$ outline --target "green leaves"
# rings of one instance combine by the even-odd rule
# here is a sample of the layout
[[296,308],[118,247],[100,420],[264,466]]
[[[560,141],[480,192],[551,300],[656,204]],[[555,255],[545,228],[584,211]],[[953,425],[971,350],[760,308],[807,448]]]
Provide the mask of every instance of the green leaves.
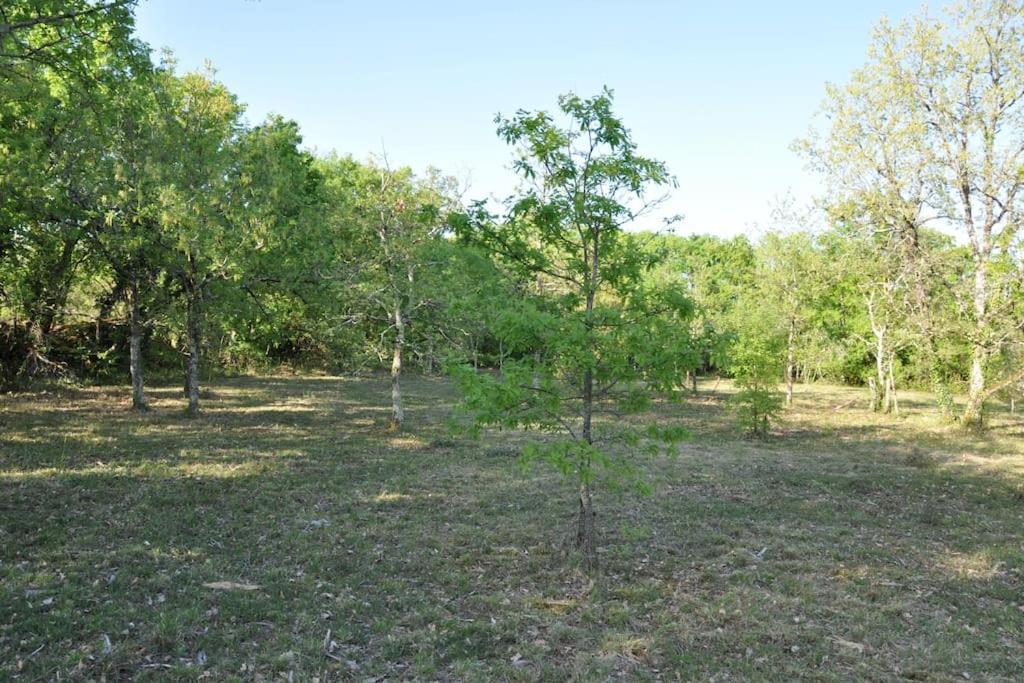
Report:
[[521,297],[505,302],[490,327],[507,355],[498,374],[462,366],[452,371],[463,392],[462,412],[473,425],[536,430],[548,434],[524,448],[523,462],[543,461],[585,486],[599,478],[610,484],[639,480],[631,463],[635,456],[657,452],[656,441],[674,442],[683,432],[670,426],[639,430],[621,418],[650,408],[654,392],[673,394],[683,372],[694,364],[688,329],[693,312],[691,301],[677,288],[653,284],[649,276],[665,257],[661,252],[644,249],[622,228],[658,204],[647,195],[654,189],[675,184],[662,163],[638,155],[629,131],[612,111],[613,95],[608,89],[588,99],[570,93],[558,99],[558,118],[546,112],[517,111],[511,118],[497,117],[498,135],[515,149],[513,167],[523,183],[520,193],[506,200],[504,216],[494,216],[479,202],[453,221],[457,237],[486,251],[521,283]]

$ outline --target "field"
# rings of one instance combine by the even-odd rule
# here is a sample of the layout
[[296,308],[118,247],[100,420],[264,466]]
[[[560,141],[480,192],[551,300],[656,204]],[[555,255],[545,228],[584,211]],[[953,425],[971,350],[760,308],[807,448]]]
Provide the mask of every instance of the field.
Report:
[[679,405],[658,405],[655,420],[682,420],[694,433],[676,455],[643,464],[654,490],[650,496],[600,489],[597,499],[601,573],[589,580],[566,548],[576,507],[571,485],[540,465],[524,472],[515,462],[520,433],[489,433],[477,442],[451,436],[447,427],[454,391],[442,379],[414,378],[408,384],[409,429],[389,434],[386,378],[267,377],[215,381],[197,420],[184,417],[179,387],[152,389],[153,412],[139,416],[128,411],[123,387],[60,389],[0,398],[0,679],[423,680],[570,680],[816,679],[1013,680],[1024,670],[1024,421],[1000,411],[987,435],[967,436],[939,422],[926,395],[906,395],[899,420],[870,414],[862,390],[814,385],[798,387],[796,406],[773,437],[755,442],[735,435],[725,404],[725,383]]

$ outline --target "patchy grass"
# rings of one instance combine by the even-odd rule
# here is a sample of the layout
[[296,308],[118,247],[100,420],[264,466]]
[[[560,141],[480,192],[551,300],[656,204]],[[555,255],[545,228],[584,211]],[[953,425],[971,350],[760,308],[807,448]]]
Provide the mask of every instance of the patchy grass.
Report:
[[597,500],[603,573],[591,582],[564,549],[575,510],[571,486],[540,466],[523,474],[513,458],[520,433],[494,433],[478,443],[452,438],[445,429],[453,392],[442,379],[409,381],[409,430],[388,433],[387,386],[383,379],[245,378],[216,382],[200,419],[185,419],[176,388],[153,390],[153,412],[132,415],[119,387],[0,397],[0,679],[108,679],[319,680],[443,679],[456,680],[750,679],[1017,679],[1024,668],[1024,421],[999,413],[987,435],[965,435],[939,423],[925,395],[903,396],[905,416],[895,419],[866,413],[864,393],[839,387],[803,387],[776,436],[755,442],[736,437],[725,403],[726,383],[679,405],[657,406],[656,419],[681,419],[695,434],[676,457],[651,460],[644,466],[655,488],[650,497],[600,490]]

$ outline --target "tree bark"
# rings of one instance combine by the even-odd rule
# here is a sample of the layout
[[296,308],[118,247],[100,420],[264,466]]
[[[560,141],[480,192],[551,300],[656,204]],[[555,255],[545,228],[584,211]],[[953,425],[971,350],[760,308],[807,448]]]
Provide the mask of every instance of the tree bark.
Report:
[[696,395],[698,392],[698,388],[696,372],[695,370],[688,370],[686,374],[686,383],[689,387],[692,394]]
[[793,401],[795,362],[795,341],[796,333],[795,320],[790,319],[787,341],[787,361],[785,374],[786,388],[786,393],[785,402],[786,406],[792,406]]
[[405,329],[401,305],[396,303],[394,315],[394,321],[396,329],[393,351],[393,358],[391,368],[391,382],[392,416],[390,426],[392,430],[398,430],[402,428],[405,418],[401,390],[401,377],[404,343],[405,345]]
[[895,351],[890,351],[887,370],[888,380],[886,391],[885,408],[885,412],[890,413],[895,416],[899,416],[899,405],[896,390],[894,366],[895,362]]
[[[581,437],[586,443],[587,450],[581,463],[579,493],[579,512],[576,541],[577,548],[581,551],[586,571],[592,572],[597,570],[595,517],[590,490],[590,480],[591,454],[589,449],[593,442],[592,428],[594,379],[592,367],[588,364],[584,371],[582,381],[582,401],[581,410],[582,424]],[[589,275],[586,294],[586,320],[588,350],[592,358],[595,351],[591,334],[593,326],[593,312],[599,275],[599,230],[593,227],[592,232],[593,240]]]
[[963,417],[963,425],[967,428],[981,428],[983,421],[983,405],[985,397],[985,383],[984,368],[986,360],[987,350],[980,337],[983,332],[987,306],[987,269],[984,259],[976,259],[976,264],[974,290],[974,308],[976,324],[975,334],[976,338],[973,345],[968,397]]
[[595,523],[596,517],[592,502],[590,487],[588,483],[582,482],[579,488],[579,501],[578,522],[576,538],[576,545],[583,557],[587,572],[597,570],[596,535]]
[[200,390],[199,379],[201,334],[200,323],[200,301],[197,293],[190,292],[187,304],[187,318],[186,322],[188,342],[188,353],[186,373],[186,386],[188,397],[188,407],[187,411],[189,415],[197,415],[199,411],[199,394]]
[[872,324],[876,340],[875,358],[876,362],[876,370],[875,385],[877,388],[874,398],[872,409],[875,412],[888,412],[887,408],[888,394],[888,385],[885,364],[886,355],[885,350],[885,340],[884,331]]
[[137,279],[133,278],[130,284],[128,293],[129,297],[130,323],[130,372],[132,392],[132,408],[138,411],[144,411],[148,409],[144,391],[142,347],[143,335],[143,329]]

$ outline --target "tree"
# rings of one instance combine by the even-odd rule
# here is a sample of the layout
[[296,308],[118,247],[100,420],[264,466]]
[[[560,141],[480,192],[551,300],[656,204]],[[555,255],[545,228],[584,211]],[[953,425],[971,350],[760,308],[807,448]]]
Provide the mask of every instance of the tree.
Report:
[[750,289],[737,307],[731,311],[731,325],[735,332],[735,342],[729,346],[726,366],[740,389],[731,400],[740,428],[751,436],[766,437],[782,409],[782,396],[777,388],[784,365],[783,359],[790,357],[785,353],[790,338],[786,321],[780,314],[780,309],[764,306],[762,296],[754,289]]
[[693,304],[694,310],[690,332],[695,355],[693,372],[688,371],[688,383],[693,393],[697,392],[697,371],[724,367],[729,348],[735,338],[731,314],[743,293],[755,284],[755,251],[746,237],[740,236],[728,240],[708,235],[682,237],[674,235],[660,235],[651,240],[655,247],[666,250],[667,257],[652,275],[660,283],[681,287]]
[[893,233],[888,231],[873,232],[855,228],[840,234],[836,250],[828,254],[838,265],[835,276],[846,280],[857,293],[858,309],[865,324],[864,336],[870,335],[870,340],[857,335],[869,349],[874,359],[874,372],[867,378],[871,391],[870,407],[872,411],[898,414],[896,367],[898,355],[917,338],[910,322],[912,318],[911,294],[909,288],[912,283],[906,270],[899,245],[892,244]]
[[[132,14],[118,11],[101,18],[76,14],[82,7],[73,3],[63,9],[76,16],[55,20],[47,11],[61,9],[60,4],[43,2],[17,2],[1,11],[5,28],[0,34],[0,115],[4,153],[0,160],[0,299],[15,315],[8,331],[12,341],[24,336],[23,351],[5,359],[7,381],[20,384],[43,370],[62,369],[62,364],[47,359],[49,339],[82,275],[93,281],[104,276],[88,243],[88,234],[103,220],[102,199],[112,191],[113,181],[110,171],[112,101],[148,64],[148,52],[129,38]],[[57,51],[65,51],[68,62],[51,59]],[[18,314],[23,315],[25,334],[19,333]],[[46,32],[57,32],[49,43]]]
[[797,231],[787,234],[772,232],[767,234],[758,246],[757,253],[758,263],[756,288],[764,305],[775,306],[785,339],[785,361],[783,375],[786,387],[785,396],[786,407],[792,405],[795,379],[797,375],[798,350],[802,336],[811,328],[817,300],[821,292],[824,268],[810,233]]
[[340,158],[327,165],[328,183],[337,211],[332,219],[347,239],[330,276],[349,290],[350,320],[361,323],[370,322],[381,348],[386,346],[390,362],[391,396],[391,429],[400,429],[406,421],[401,382],[407,347],[411,339],[410,325],[430,303],[420,295],[419,270],[429,264],[430,245],[443,231],[451,200],[448,191],[449,181],[432,171],[425,179],[416,178],[410,168],[392,169],[386,162],[361,164],[349,158]]
[[[830,88],[825,110],[835,115],[825,144],[807,146],[832,180],[850,197],[873,201],[882,225],[898,232],[913,248],[922,224],[931,218],[959,232],[971,249],[971,270],[954,291],[968,316],[971,351],[967,401],[960,420],[966,428],[982,425],[984,401],[1001,387],[1024,376],[1024,370],[991,363],[1008,346],[1020,344],[1021,322],[1009,315],[1016,301],[1006,294],[1020,283],[1020,268],[1015,256],[1020,246],[1021,189],[1024,181],[1024,6],[1018,0],[971,0],[954,7],[944,23],[924,16],[896,26],[883,22],[876,31],[867,65],[854,73],[849,87]],[[919,299],[924,290],[918,279],[913,288]]]
[[116,52],[126,49],[133,52],[137,47],[131,39],[134,22],[133,12],[138,0],[115,0],[96,2],[89,0],[7,0],[0,8],[0,74],[10,75],[18,73],[23,67],[45,66],[59,73],[81,75],[89,70],[97,49]]
[[212,282],[230,277],[240,255],[244,238],[232,213],[232,191],[237,188],[236,144],[241,130],[241,107],[227,88],[213,79],[211,74],[189,73],[179,77],[174,73],[173,63],[166,63],[162,69],[161,136],[159,211],[163,245],[167,248],[167,268],[180,289],[185,305],[185,335],[187,352],[186,381],[189,415],[199,411],[199,373],[203,334],[203,308],[211,293]]
[[148,408],[144,386],[143,338],[147,324],[143,304],[160,273],[158,209],[159,173],[153,162],[161,157],[161,147],[165,142],[159,120],[159,89],[163,81],[147,68],[131,70],[103,98],[105,113],[101,134],[107,154],[101,156],[104,163],[102,174],[106,180],[105,191],[93,199],[101,219],[88,224],[87,233],[93,247],[113,272],[115,282],[113,294],[121,294],[127,303],[129,324],[129,369],[133,409],[143,411]]
[[[673,392],[688,354],[689,304],[677,289],[657,290],[644,286],[644,276],[659,260],[629,239],[623,229],[660,202],[649,191],[674,182],[663,163],[638,155],[630,132],[612,112],[612,92],[607,90],[591,99],[568,94],[558,98],[559,113],[567,120],[563,127],[547,112],[518,111],[512,118],[497,117],[498,135],[517,150],[513,166],[523,183],[518,194],[507,201],[503,220],[494,220],[480,202],[458,227],[525,280],[541,280],[547,293],[544,307],[528,299],[508,303],[494,329],[508,355],[499,376],[462,365],[456,374],[465,395],[464,406],[475,428],[487,425],[527,428],[558,435],[550,440],[536,441],[524,448],[524,461],[545,460],[575,481],[579,496],[575,541],[589,570],[597,566],[595,518],[591,486],[602,473],[610,482],[637,477],[628,460],[610,449],[614,443],[640,446],[640,432],[626,428],[617,429],[596,417],[634,412],[648,405],[653,391]],[[678,429],[658,430],[653,424],[647,434],[665,438],[679,437]]]

